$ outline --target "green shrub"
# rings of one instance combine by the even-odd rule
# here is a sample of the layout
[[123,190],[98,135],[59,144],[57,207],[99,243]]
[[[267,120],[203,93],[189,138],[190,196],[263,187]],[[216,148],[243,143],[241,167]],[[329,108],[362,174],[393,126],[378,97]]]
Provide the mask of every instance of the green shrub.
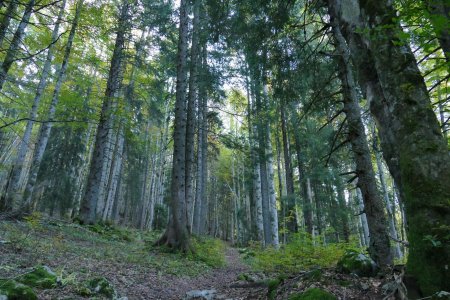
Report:
[[2,300],[4,295],[8,300],[38,300],[37,296],[33,290],[30,287],[12,280],[6,280],[0,279],[0,297]]
[[225,256],[225,251],[226,247],[223,241],[216,239],[205,237],[198,238],[197,236],[192,239],[193,253],[189,254],[191,259],[201,261],[211,267],[222,267],[226,265]]
[[336,264],[344,254],[346,249],[352,246],[346,243],[334,243],[324,246],[321,242],[322,238],[318,237],[315,243],[307,233],[299,233],[293,237],[290,243],[281,247],[280,249],[269,248],[265,249],[261,249],[261,247],[252,247],[251,251],[254,256],[244,256],[247,262],[254,268],[259,271],[281,273],[295,273],[302,270],[320,267],[330,267]]
[[312,288],[302,293],[298,293],[294,294],[289,297],[289,300],[337,300],[336,296],[335,296],[327,291],[317,288]]

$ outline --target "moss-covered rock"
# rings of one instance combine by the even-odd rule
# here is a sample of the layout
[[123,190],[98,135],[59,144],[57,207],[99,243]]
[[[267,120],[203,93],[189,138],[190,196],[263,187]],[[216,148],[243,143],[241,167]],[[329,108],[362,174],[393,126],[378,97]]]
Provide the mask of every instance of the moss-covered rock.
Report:
[[100,278],[95,278],[91,280],[88,282],[88,286],[92,293],[102,295],[108,298],[112,298],[116,295],[115,290],[113,286],[107,279],[103,277],[98,277]]
[[4,280],[0,279],[0,299],[15,300],[38,300],[37,296],[34,291],[30,287],[18,282],[11,280]]
[[317,288],[311,288],[302,293],[298,293],[292,294],[289,298],[289,300],[337,300],[337,297],[330,293],[330,292]]
[[45,266],[39,266],[32,271],[21,276],[17,278],[17,281],[28,286],[46,289],[54,288],[57,284],[57,276],[49,267]]
[[337,268],[339,272],[346,273],[350,274],[351,273],[355,274],[359,276],[363,276],[368,277],[376,275],[377,270],[377,266],[373,260],[367,256],[363,254],[353,250],[347,250],[343,257],[339,261],[337,264]]

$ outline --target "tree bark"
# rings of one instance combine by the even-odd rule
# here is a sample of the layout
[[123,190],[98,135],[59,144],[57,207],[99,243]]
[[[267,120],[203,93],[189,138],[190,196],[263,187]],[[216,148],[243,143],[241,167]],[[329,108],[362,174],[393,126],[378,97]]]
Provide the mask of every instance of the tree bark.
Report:
[[297,215],[295,211],[296,207],[293,173],[291,161],[291,157],[290,146],[288,138],[287,129],[286,113],[285,102],[282,98],[280,105],[280,115],[282,134],[283,149],[284,163],[286,183],[287,199],[287,210],[286,214],[288,218],[287,227],[290,233],[294,233],[298,231],[297,224]]
[[200,40],[199,36],[200,24],[200,10],[201,0],[193,0],[193,24],[191,55],[188,100],[187,109],[186,141],[186,173],[185,177],[186,183],[186,199],[188,227],[189,231],[192,232],[191,223],[194,203],[193,186],[193,176],[194,154],[195,134],[196,116],[195,111],[197,99],[198,83],[198,66],[200,62]]
[[[354,44],[359,47],[351,47],[352,53],[359,71],[361,83],[365,90],[370,104],[370,109],[376,120],[385,160],[400,192],[408,218],[408,239],[410,243],[407,272],[418,279],[419,285],[426,296],[442,290],[449,290],[448,282],[449,270],[445,267],[450,257],[450,248],[444,232],[450,225],[448,202],[450,198],[450,159],[446,143],[441,133],[437,119],[433,111],[425,83],[410,48],[403,44],[395,43],[397,36],[401,29],[395,18],[395,11],[389,1],[359,1],[360,9],[355,1],[343,0],[341,4],[344,9],[353,13],[340,13],[339,22],[350,45]],[[435,247],[436,240],[441,243],[443,247]],[[363,35],[358,33],[367,30],[371,34]],[[367,25],[362,23],[363,19],[368,21]]]
[[379,150],[376,130],[374,125],[372,131],[373,147],[373,151],[375,155],[380,182],[383,196],[386,208],[388,220],[389,220],[389,225],[390,237],[394,240],[393,251],[395,258],[402,258],[404,254],[402,254],[399,243],[397,241],[399,240],[395,223],[394,211],[393,210],[388,191],[388,189],[384,172],[383,164],[380,150]]
[[110,132],[113,126],[113,119],[112,117],[121,85],[122,81],[122,73],[124,62],[124,50],[126,38],[126,33],[129,26],[129,11],[131,5],[128,0],[124,0],[121,6],[121,10],[118,23],[118,27],[113,54],[112,56],[105,96],[102,107],[101,114],[96,136],[91,164],[85,193],[80,210],[80,216],[84,223],[91,224],[95,222],[97,217],[97,206],[102,194],[104,179],[104,166],[111,136]]
[[190,239],[187,216],[186,189],[186,128],[187,124],[186,101],[187,71],[188,33],[189,21],[189,6],[187,0],[181,0],[180,5],[180,18],[178,48],[177,61],[177,71],[176,94],[174,129],[173,138],[174,142],[171,190],[171,216],[168,225],[164,234],[156,244],[163,245],[185,252],[191,251]]
[[338,53],[339,75],[342,83],[344,106],[348,124],[348,138],[351,144],[352,150],[355,156],[356,172],[358,179],[357,185],[360,189],[363,196],[365,211],[369,227],[370,237],[369,253],[373,260],[382,268],[392,264],[393,260],[390,250],[390,243],[387,225],[387,221],[384,210],[384,206],[377,187],[375,176],[371,159],[371,155],[366,136],[364,125],[361,118],[361,112],[356,91],[356,83],[353,76],[353,72],[350,66],[350,55],[348,48],[334,17],[332,15],[331,20]]

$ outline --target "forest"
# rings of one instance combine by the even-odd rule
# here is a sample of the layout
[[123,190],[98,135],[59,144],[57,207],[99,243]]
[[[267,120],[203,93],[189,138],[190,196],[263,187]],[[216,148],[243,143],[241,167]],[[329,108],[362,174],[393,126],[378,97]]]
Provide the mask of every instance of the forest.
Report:
[[291,299],[450,299],[450,3],[446,0],[0,0],[0,299]]

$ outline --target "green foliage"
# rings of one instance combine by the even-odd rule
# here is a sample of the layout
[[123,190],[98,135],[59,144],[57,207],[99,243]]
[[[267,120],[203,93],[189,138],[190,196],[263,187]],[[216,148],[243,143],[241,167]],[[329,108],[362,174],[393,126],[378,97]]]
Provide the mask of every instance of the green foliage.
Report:
[[33,290],[30,287],[12,280],[8,280],[0,279],[0,297],[2,300],[4,295],[8,300],[38,300],[37,296]]
[[101,278],[95,278],[91,280],[88,282],[88,286],[93,294],[99,294],[105,296],[112,299],[116,292],[115,292],[114,288],[110,282],[105,278],[103,277],[99,277]]
[[337,263],[343,255],[345,251],[350,245],[346,243],[334,243],[323,246],[319,237],[315,242],[306,234],[302,233],[292,237],[292,241],[288,244],[283,246],[278,250],[271,248],[264,249],[258,248],[253,248],[254,257],[247,257],[247,261],[257,270],[267,272],[290,273],[294,273],[299,271],[316,267],[329,267]]
[[36,230],[41,228],[41,224],[40,223],[42,219],[42,214],[39,212],[34,212],[30,215],[23,218],[26,222],[26,223],[31,229]]
[[115,226],[113,224],[106,222],[100,222],[93,225],[88,225],[87,228],[93,232],[97,233],[101,235],[107,239],[112,240],[125,241],[130,242],[134,240],[135,238],[135,234],[132,230],[128,230],[127,228]]
[[23,284],[33,287],[41,288],[46,289],[54,288],[57,284],[57,277],[55,273],[45,266],[38,266],[32,271],[21,276],[17,278],[17,281]]
[[[69,253],[79,258],[91,260],[97,264],[108,264],[119,261],[123,263],[151,269],[162,274],[171,274],[175,276],[196,276],[210,271],[211,269],[225,264],[224,252],[225,246],[221,241],[210,239],[202,240],[198,242],[194,241],[197,253],[187,256],[182,254],[165,251],[159,247],[155,248],[151,246],[161,236],[161,232],[155,231],[151,232],[119,228],[133,237],[132,241],[126,241],[121,238],[112,238],[107,234],[100,234],[92,231],[86,226],[81,226],[77,224],[57,223],[48,224],[44,220],[39,236],[28,233],[30,228],[24,223],[14,223],[0,222],[0,239],[9,242],[1,247],[9,247],[11,252],[17,252],[20,245],[20,252],[27,257],[27,261],[35,261],[46,265],[61,259]],[[72,269],[69,261],[60,275],[62,284],[77,285],[77,274],[81,272],[91,272],[87,270]],[[19,267],[12,264],[11,268],[15,269]],[[13,244],[12,237],[16,238]]]
[[225,249],[226,247],[223,241],[207,237],[200,237],[196,238],[193,238],[192,241],[194,252],[189,255],[191,259],[197,260],[203,262],[211,267],[222,267],[226,265],[225,256]]
[[289,297],[289,300],[337,300],[336,296],[335,296],[329,292],[318,288],[311,288],[304,292],[300,294],[301,293],[294,294]]
[[268,298],[271,299],[275,299],[277,289],[282,282],[282,279],[280,278],[276,278],[274,279],[270,279],[266,281],[266,284],[268,288]]

